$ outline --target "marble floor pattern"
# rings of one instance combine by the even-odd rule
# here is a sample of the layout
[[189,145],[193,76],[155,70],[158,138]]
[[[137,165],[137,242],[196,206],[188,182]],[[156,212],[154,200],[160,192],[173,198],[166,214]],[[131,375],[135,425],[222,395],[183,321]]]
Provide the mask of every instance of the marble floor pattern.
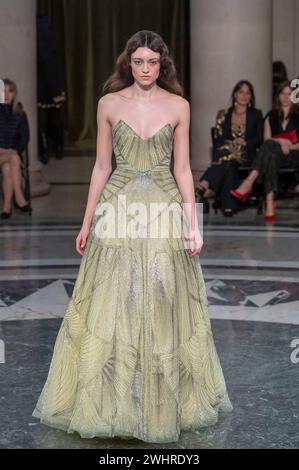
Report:
[[296,200],[279,202],[277,223],[266,225],[253,208],[246,209],[228,221],[220,214],[211,214],[204,219],[204,248],[200,257],[206,284],[213,332],[234,410],[229,416],[221,417],[217,425],[195,433],[183,432],[178,443],[163,445],[150,444],[135,440],[125,442],[115,439],[82,439],[76,434],[69,434],[41,425],[31,415],[48,370],[54,343],[62,318],[71,295],[81,259],[75,250],[75,238],[80,228],[94,159],[88,156],[78,155],[60,160],[51,159],[44,169],[45,177],[51,184],[51,194],[32,200],[33,212],[32,217],[14,211],[11,220],[0,222],[0,422],[0,448],[166,448],[170,449],[233,448],[299,448],[299,253],[298,249],[299,227],[299,205]]

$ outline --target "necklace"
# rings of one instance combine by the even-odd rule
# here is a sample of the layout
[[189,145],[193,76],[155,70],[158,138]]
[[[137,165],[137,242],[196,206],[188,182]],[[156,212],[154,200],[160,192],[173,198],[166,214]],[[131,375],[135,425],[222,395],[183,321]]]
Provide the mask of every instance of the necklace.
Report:
[[234,109],[234,115],[232,119],[232,124],[234,124],[240,127],[241,126],[245,125],[246,118],[245,120],[243,116],[246,114],[246,111],[241,113],[237,113]]
[[246,110],[242,112],[241,113],[236,111],[235,109],[234,112],[237,117],[238,116],[244,116],[242,115],[246,114]]

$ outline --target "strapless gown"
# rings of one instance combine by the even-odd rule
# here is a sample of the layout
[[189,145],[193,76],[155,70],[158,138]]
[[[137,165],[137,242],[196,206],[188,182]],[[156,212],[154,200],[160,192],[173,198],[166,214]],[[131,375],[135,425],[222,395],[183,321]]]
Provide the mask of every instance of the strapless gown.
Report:
[[125,205],[141,202],[147,209],[152,202],[182,204],[182,198],[170,169],[173,144],[173,129],[171,124],[166,124],[153,137],[142,139],[124,120],[119,120],[112,132],[113,148],[117,165],[106,184],[96,208],[73,292],[57,337],[47,378],[33,413],[42,423],[71,433],[77,431],[83,438],[104,437],[134,437],[146,442],[177,442],[182,431],[193,431],[217,423],[219,410],[226,412],[232,409],[219,359],[214,344],[209,317],[206,292],[198,255],[190,257],[182,238],[173,236],[152,238],[114,236],[99,237],[104,205],[109,203],[117,215]]

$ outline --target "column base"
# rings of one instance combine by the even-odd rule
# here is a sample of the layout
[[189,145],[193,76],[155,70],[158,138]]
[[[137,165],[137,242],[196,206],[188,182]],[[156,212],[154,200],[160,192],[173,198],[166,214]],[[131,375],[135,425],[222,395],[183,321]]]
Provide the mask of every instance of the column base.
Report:
[[30,187],[30,193],[32,198],[41,196],[49,194],[51,190],[51,186],[49,184],[46,180],[42,172],[43,166],[41,163],[38,162],[33,165],[29,167]]

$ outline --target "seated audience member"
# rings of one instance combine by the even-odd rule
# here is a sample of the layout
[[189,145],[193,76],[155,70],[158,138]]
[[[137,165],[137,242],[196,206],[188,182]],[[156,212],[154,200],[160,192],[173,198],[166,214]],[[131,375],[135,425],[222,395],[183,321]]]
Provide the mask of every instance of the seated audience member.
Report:
[[216,120],[216,127],[214,128],[213,157],[212,163],[202,176],[199,183],[195,190],[197,202],[202,202],[204,206],[204,212],[208,212],[209,205],[207,200],[204,196],[205,191],[210,188],[217,192],[220,196],[222,212],[226,216],[232,216],[237,207],[238,203],[235,198],[231,196],[230,189],[238,184],[238,170],[241,165],[251,166],[252,161],[255,159],[257,150],[262,143],[263,129],[263,119],[262,112],[255,108],[255,99],[254,90],[252,84],[246,80],[241,80],[235,86],[232,92],[231,98],[232,104],[227,110],[220,110],[217,115]]
[[261,147],[253,164],[253,170],[237,189],[230,191],[235,197],[241,199],[250,192],[254,181],[262,182],[266,201],[265,221],[272,221],[276,219],[275,212],[275,203],[274,198],[278,191],[279,168],[299,168],[299,145],[298,141],[299,127],[299,117],[298,106],[292,102],[291,97],[292,89],[289,81],[280,84],[275,99],[273,109],[265,116],[264,131],[264,139],[265,141]]
[[30,208],[29,204],[25,200],[22,188],[21,161],[20,155],[28,145],[29,137],[29,131],[28,120],[21,104],[17,100],[17,88],[14,82],[8,79],[4,79],[5,93],[5,103],[0,103],[0,169],[2,173],[2,190],[4,199],[3,204],[3,210],[0,216],[2,220],[11,217],[13,197],[14,195],[16,207],[22,212],[29,212]]

